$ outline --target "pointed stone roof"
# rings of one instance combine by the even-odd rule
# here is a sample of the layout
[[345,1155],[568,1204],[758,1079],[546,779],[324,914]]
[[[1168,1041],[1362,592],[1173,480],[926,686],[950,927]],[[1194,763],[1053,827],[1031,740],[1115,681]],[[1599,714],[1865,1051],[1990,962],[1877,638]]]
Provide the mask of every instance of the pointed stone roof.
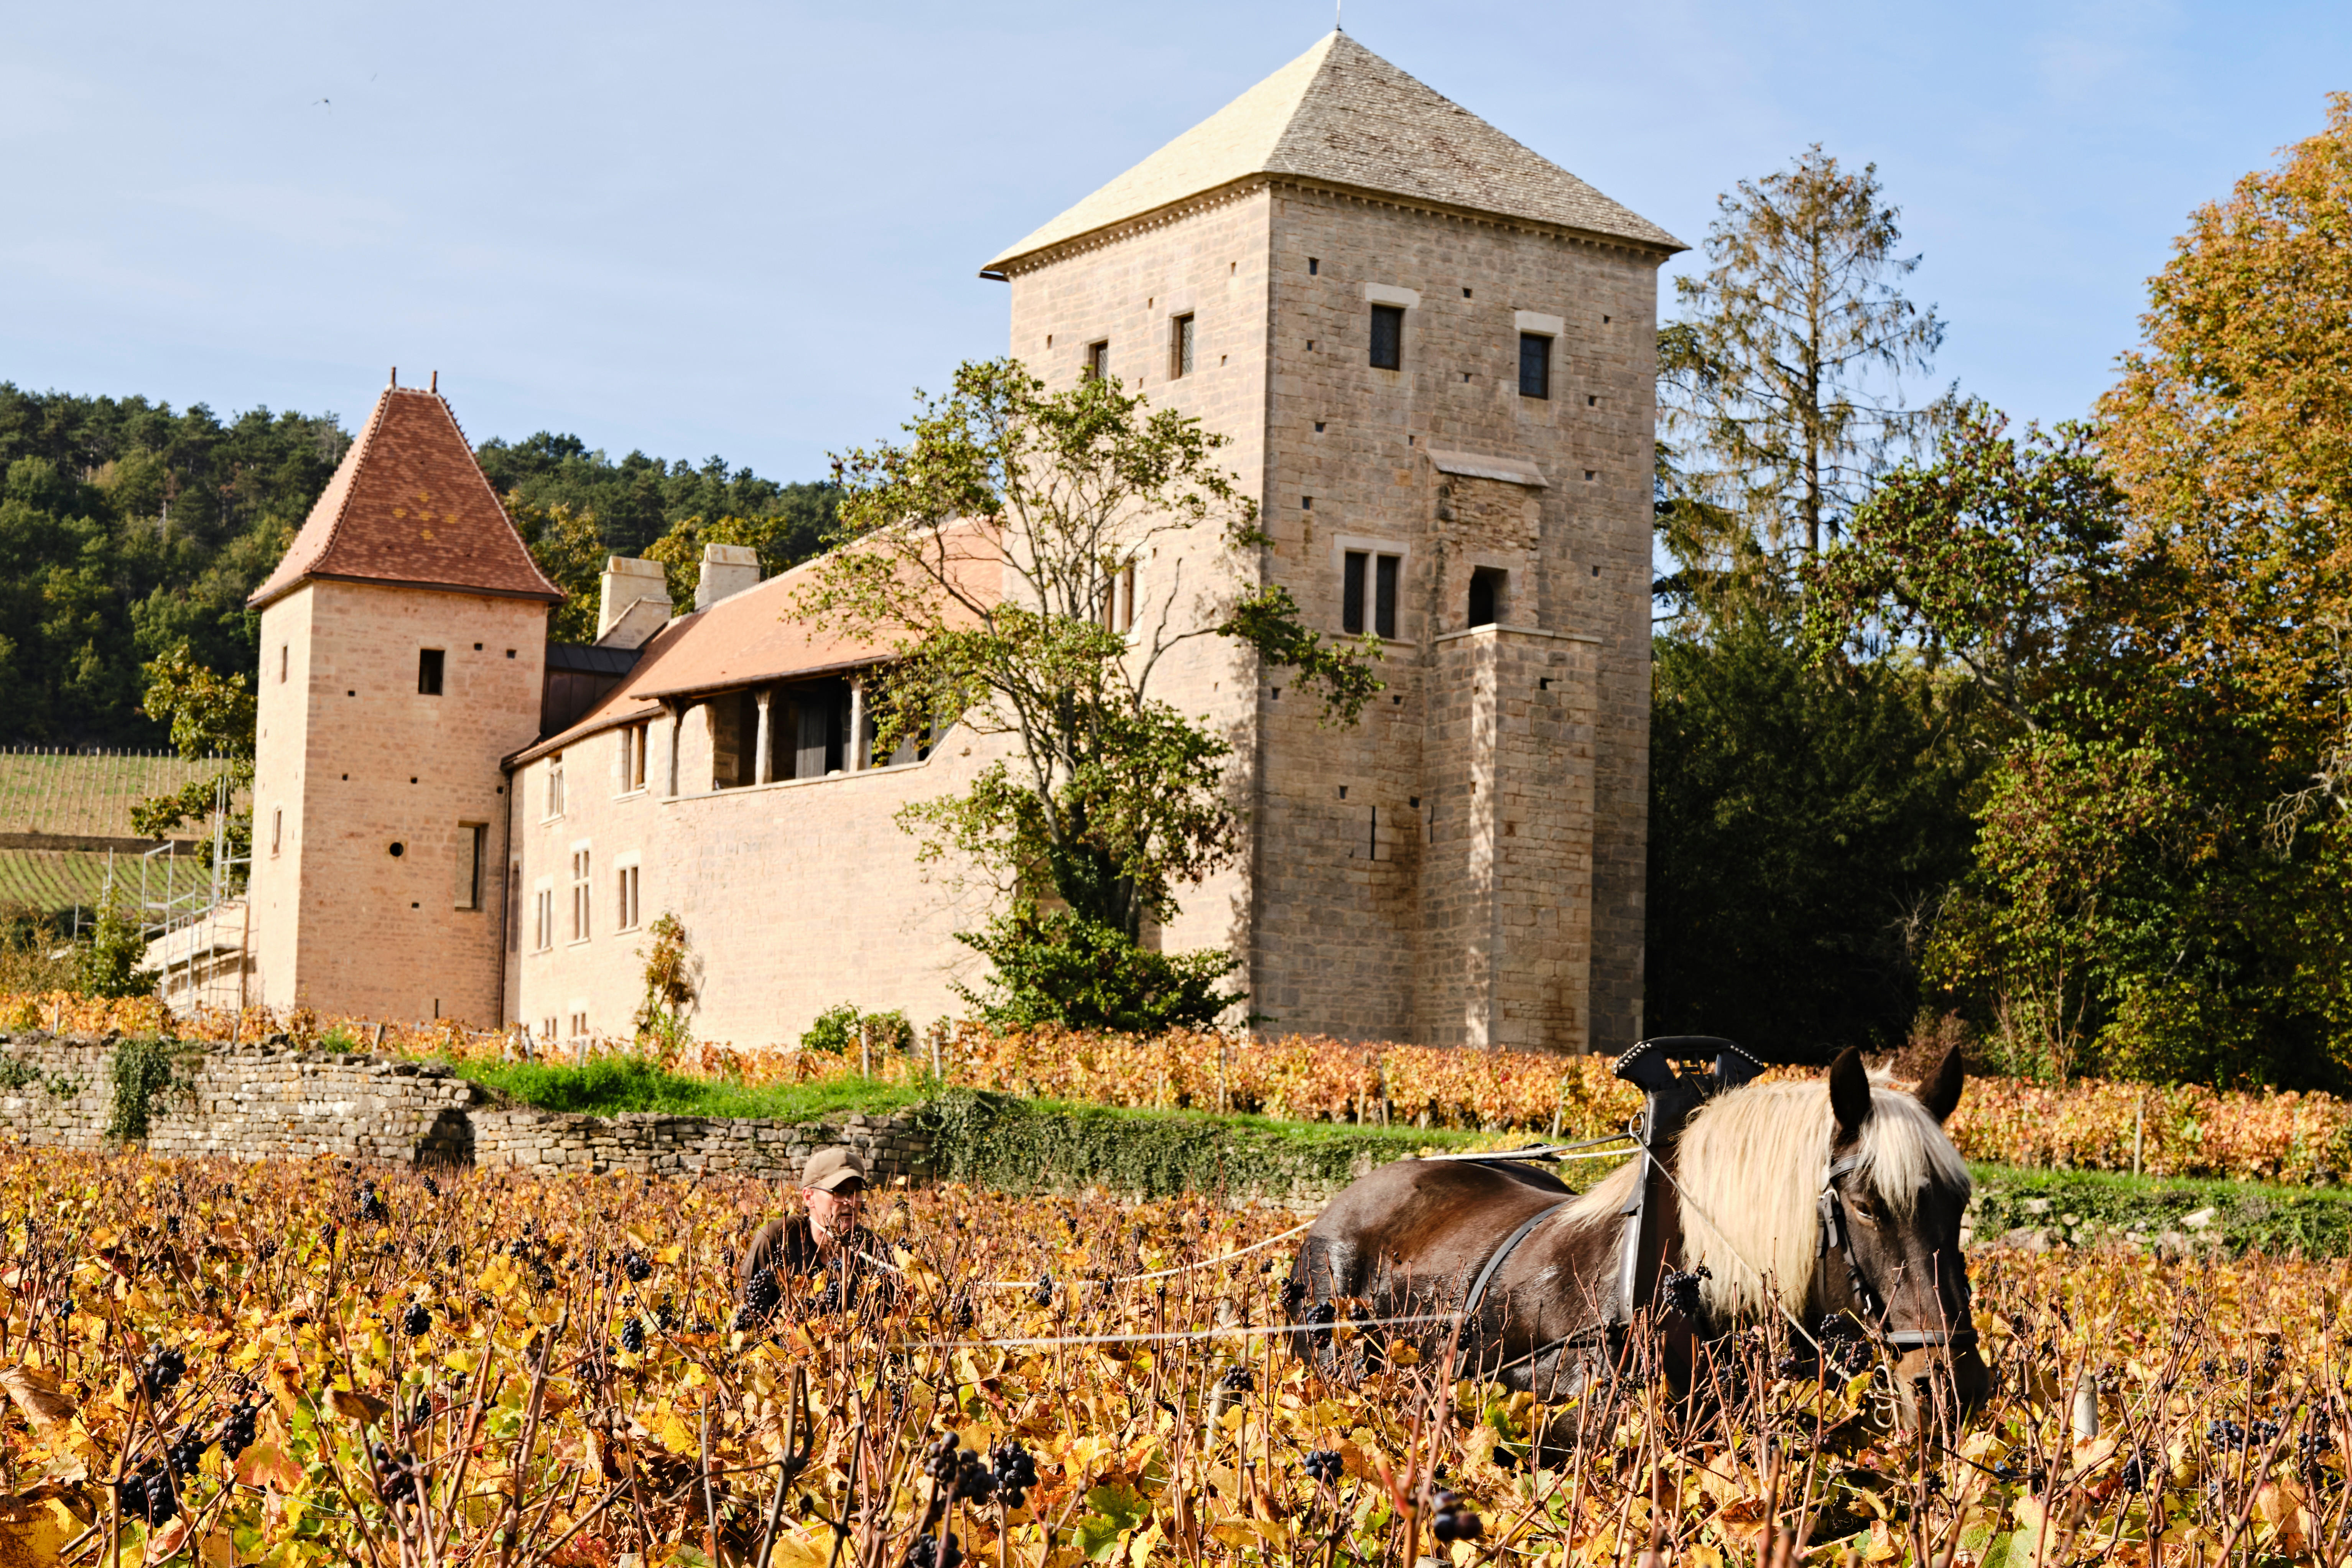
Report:
[[320,578],[443,589],[558,602],[563,596],[536,566],[510,522],[446,403],[436,392],[392,387],[383,392],[364,428],[347,452],[281,562],[247,604],[257,609],[309,580]]
[[1496,216],[1537,221],[1670,252],[1685,248],[1681,242],[1381,58],[1342,32],[1334,32],[1223,109],[988,263],[984,276],[1080,237],[1252,176],[1293,177]]

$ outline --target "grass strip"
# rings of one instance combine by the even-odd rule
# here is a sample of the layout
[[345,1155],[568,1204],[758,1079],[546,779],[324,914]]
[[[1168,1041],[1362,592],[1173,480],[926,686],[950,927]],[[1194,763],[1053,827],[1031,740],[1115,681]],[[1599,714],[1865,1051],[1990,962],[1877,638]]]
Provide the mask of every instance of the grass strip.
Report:
[[859,1079],[833,1079],[803,1084],[744,1085],[672,1073],[645,1058],[620,1056],[595,1058],[580,1067],[529,1062],[462,1061],[446,1064],[458,1074],[531,1107],[559,1112],[605,1117],[641,1112],[717,1118],[741,1118],[798,1122],[857,1112],[884,1116],[928,1099],[924,1087],[888,1084]]

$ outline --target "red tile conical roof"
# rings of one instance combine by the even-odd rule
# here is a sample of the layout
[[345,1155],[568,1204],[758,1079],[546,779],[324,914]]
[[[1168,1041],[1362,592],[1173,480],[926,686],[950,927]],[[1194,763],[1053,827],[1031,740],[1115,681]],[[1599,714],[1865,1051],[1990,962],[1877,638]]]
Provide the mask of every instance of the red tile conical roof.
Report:
[[321,578],[559,601],[564,596],[541,572],[511,524],[447,405],[436,392],[388,387],[277,568],[247,603],[257,609],[308,580]]

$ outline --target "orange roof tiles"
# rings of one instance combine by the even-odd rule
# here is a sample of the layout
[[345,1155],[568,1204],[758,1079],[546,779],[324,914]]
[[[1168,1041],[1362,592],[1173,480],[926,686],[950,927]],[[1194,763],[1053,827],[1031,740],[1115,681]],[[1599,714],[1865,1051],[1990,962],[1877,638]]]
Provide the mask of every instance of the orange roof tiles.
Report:
[[[688,703],[705,696],[771,682],[840,672],[887,659],[895,650],[888,637],[856,637],[796,618],[791,614],[796,594],[813,581],[816,563],[811,561],[669,624],[646,643],[629,676],[598,707],[566,730],[517,754],[511,761],[522,764],[606,728],[659,714],[668,703]],[[993,599],[1002,563],[991,548],[956,545],[943,563],[977,599]]]
[[504,511],[445,400],[435,392],[391,387],[383,393],[363,431],[349,450],[278,567],[247,603],[258,608],[312,578],[447,589],[500,596],[561,601],[562,595],[537,567]]

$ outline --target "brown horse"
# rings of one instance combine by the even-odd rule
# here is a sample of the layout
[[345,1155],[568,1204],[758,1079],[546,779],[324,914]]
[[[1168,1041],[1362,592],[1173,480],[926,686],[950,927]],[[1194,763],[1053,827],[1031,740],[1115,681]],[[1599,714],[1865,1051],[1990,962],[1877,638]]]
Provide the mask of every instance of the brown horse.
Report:
[[1445,1347],[1459,1310],[1465,1365],[1549,1399],[1571,1394],[1605,1363],[1628,1303],[1649,1307],[1666,1270],[1698,1271],[1696,1322],[1659,1302],[1670,1343],[1762,1321],[1782,1310],[1810,1329],[1827,1317],[1846,1313],[1889,1351],[1906,1421],[1918,1418],[1918,1394],[1939,1377],[1963,1409],[1982,1402],[1991,1381],[1977,1350],[1959,1233],[1970,1177],[1941,1125],[1959,1102],[1964,1071],[1955,1051],[1915,1096],[1872,1084],[1855,1051],[1846,1051],[1822,1080],[1750,1083],[1721,1093],[1692,1114],[1655,1174],[1649,1255],[1624,1271],[1625,1215],[1643,1173],[1638,1155],[1580,1197],[1527,1163],[1403,1160],[1372,1172],[1335,1197],[1307,1237],[1292,1275],[1293,1321],[1321,1324],[1349,1302],[1379,1318],[1431,1314],[1439,1321],[1411,1331],[1427,1353]]

